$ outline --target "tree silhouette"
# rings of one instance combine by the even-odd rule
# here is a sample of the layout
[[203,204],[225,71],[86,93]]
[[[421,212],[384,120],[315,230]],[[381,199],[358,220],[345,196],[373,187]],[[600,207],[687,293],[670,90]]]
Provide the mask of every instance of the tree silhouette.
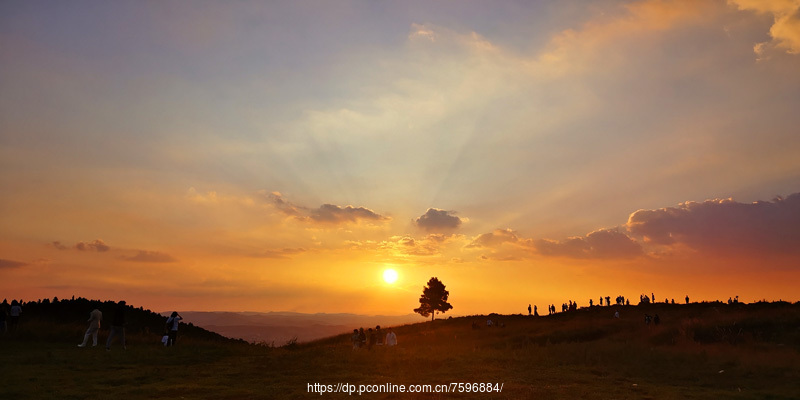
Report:
[[432,322],[435,318],[435,313],[438,311],[443,313],[453,308],[447,301],[449,295],[449,291],[445,290],[445,286],[437,277],[432,277],[428,282],[426,287],[423,287],[423,292],[419,300],[420,304],[420,307],[413,310],[415,312],[425,317],[432,315]]

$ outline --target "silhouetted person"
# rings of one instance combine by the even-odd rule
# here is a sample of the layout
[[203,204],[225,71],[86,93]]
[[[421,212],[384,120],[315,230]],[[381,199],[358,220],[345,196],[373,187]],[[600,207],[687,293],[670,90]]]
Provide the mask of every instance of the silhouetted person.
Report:
[[180,316],[177,311],[176,311],[171,314],[171,316],[167,319],[166,324],[169,329],[168,334],[169,338],[168,339],[168,346],[174,346],[176,343],[179,324],[183,317]]
[[86,346],[89,338],[91,336],[93,340],[93,347],[97,345],[98,339],[98,332],[101,326],[102,313],[99,309],[94,309],[90,314],[89,318],[87,321],[89,324],[82,343],[77,346],[82,348]]
[[603,304],[603,299],[602,295],[599,299],[599,306],[602,306]]
[[531,304],[529,304],[528,309],[529,316],[533,315],[531,313],[532,311]]
[[117,306],[113,317],[110,331],[109,336],[107,340],[106,347],[107,350],[110,350],[110,347],[115,336],[119,335],[121,339],[121,343],[124,349],[126,349],[125,329],[126,319],[125,321],[126,301],[120,301]]
[[22,313],[22,308],[20,303],[16,300],[12,300],[12,301],[9,313],[9,330],[13,332],[17,330]]
[[655,314],[655,316],[653,318],[654,325],[659,325],[660,321],[660,316],[659,318],[658,314]]
[[590,299],[589,302],[591,308],[593,305],[593,299]]
[[686,305],[687,304],[689,304],[689,298],[688,294],[685,298]]
[[360,341],[359,333],[358,329],[354,329],[353,334],[351,337],[351,341],[353,346],[353,350],[358,350],[360,347],[361,342]]
[[606,305],[609,306],[610,306],[610,296],[606,296]]
[[8,305],[6,301],[4,301],[0,306],[0,333],[6,333],[8,329],[7,324],[8,317],[7,306]]
[[534,316],[538,316],[537,317],[539,316],[538,311],[538,307],[536,306],[534,306]]
[[645,323],[648,327],[650,324],[651,320],[651,316],[647,314],[645,314]]
[[672,299],[671,300],[671,304],[673,304],[674,306],[675,302],[674,298]]
[[363,327],[359,329],[359,337],[360,347],[365,347],[367,343],[367,337],[364,331]]
[[382,340],[384,339],[382,330],[381,329],[380,325],[377,325],[376,328],[376,344],[379,345],[383,345],[384,341]]

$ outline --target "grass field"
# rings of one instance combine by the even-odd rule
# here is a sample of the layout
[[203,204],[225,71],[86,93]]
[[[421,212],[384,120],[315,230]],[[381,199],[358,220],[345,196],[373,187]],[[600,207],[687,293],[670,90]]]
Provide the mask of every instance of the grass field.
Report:
[[[127,351],[116,342],[109,353],[104,348],[105,333],[98,348],[76,348],[83,334],[80,328],[29,321],[21,331],[0,338],[2,354],[0,373],[0,399],[142,399],[157,398],[192,399],[345,398],[359,395],[309,392],[309,384],[337,385],[416,384],[485,383],[502,384],[502,392],[433,394],[365,393],[362,398],[412,399],[417,398],[648,399],[800,399],[800,305],[762,303],[747,305],[706,304],[599,307],[543,317],[510,316],[464,317],[397,327],[398,347],[353,351],[348,334],[303,344],[293,344],[277,348],[234,342],[220,342],[181,337],[176,348],[161,347],[156,336],[140,334],[130,337]],[[645,326],[644,313],[661,316],[660,326]],[[486,328],[486,318],[505,323],[505,327]],[[611,317],[615,308],[621,311],[621,319]],[[471,329],[472,322],[477,322],[481,329]]]

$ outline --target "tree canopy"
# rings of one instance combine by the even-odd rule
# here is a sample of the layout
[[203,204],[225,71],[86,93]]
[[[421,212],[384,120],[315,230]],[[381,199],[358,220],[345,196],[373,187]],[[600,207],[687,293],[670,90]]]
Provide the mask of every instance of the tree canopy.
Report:
[[419,300],[420,304],[419,308],[414,309],[414,312],[426,317],[430,315],[432,316],[432,322],[435,318],[435,314],[437,311],[443,313],[453,308],[447,301],[450,292],[445,289],[445,285],[436,277],[432,277],[428,282],[426,287],[423,287],[423,292]]

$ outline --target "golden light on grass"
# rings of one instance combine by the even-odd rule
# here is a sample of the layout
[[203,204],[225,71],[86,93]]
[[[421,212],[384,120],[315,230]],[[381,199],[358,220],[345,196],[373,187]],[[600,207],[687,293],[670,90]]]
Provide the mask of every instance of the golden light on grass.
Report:
[[383,277],[384,281],[388,284],[392,284],[396,282],[398,278],[398,274],[396,270],[390,268],[386,269],[385,269],[383,273]]

